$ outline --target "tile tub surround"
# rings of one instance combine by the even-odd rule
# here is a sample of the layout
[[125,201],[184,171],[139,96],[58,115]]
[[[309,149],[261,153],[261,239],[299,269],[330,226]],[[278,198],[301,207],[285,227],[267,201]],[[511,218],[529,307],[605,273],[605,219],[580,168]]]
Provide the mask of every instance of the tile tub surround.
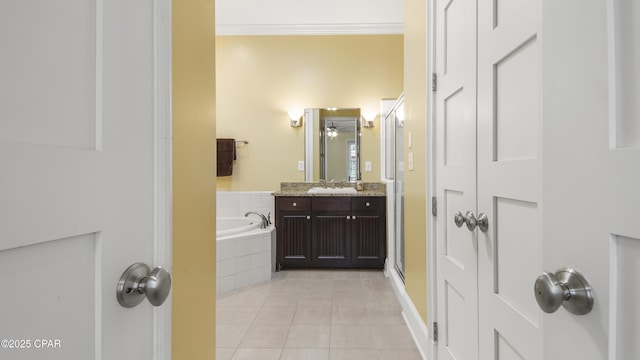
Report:
[[217,300],[217,311],[216,360],[256,359],[335,360],[341,359],[358,360],[420,360],[421,356],[405,323],[400,305],[389,281],[381,271],[369,270],[286,270],[275,274],[271,280],[222,295]]
[[[275,229],[273,225],[268,229],[260,229],[249,232],[216,239],[216,263],[217,267],[216,276],[216,293],[221,294],[270,279],[274,269],[275,241]],[[254,211],[267,215],[271,213],[271,218],[273,222],[274,202],[273,197],[270,192],[217,192],[217,217],[244,217],[245,212]]]
[[267,192],[227,191],[218,191],[216,201],[216,209],[218,217],[243,217],[246,212],[251,211],[259,212],[266,215],[271,212],[271,219],[273,222],[274,206],[274,199],[271,191]]
[[220,294],[254,284],[270,279],[274,268],[272,256],[273,253],[272,248],[275,238],[275,229],[272,225],[270,228],[254,230],[250,232],[233,235],[216,240],[216,293]]
[[[331,183],[313,182],[281,182],[281,187],[279,191],[273,192],[273,196],[351,196],[386,196],[386,184],[381,182],[362,182],[363,190],[353,193],[335,194],[331,193],[313,194],[309,194],[307,191],[312,188],[317,187],[331,187]],[[350,186],[355,186],[355,184],[351,184]],[[339,186],[337,182],[335,186]]]

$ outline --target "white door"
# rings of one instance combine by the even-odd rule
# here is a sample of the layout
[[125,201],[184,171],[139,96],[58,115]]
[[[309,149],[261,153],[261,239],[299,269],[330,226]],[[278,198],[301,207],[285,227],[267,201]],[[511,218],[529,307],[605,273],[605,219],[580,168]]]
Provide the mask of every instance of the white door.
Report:
[[478,233],[479,345],[479,359],[520,359],[543,360],[542,351],[542,314],[533,295],[533,282],[542,271],[543,245],[541,229],[543,205],[542,186],[542,161],[552,155],[542,151],[542,68],[541,54],[543,49],[542,20],[542,1],[520,0],[497,1],[491,0],[479,0],[478,5],[478,53],[477,68],[478,86],[477,107],[478,111],[477,154],[478,163],[477,172],[478,199],[476,214],[485,212],[489,221],[488,231],[474,230]]
[[561,308],[554,313],[542,315],[544,331],[544,359],[604,359],[617,360],[640,359],[640,312],[638,306],[640,302],[640,223],[637,218],[640,213],[640,48],[640,3],[635,0],[585,1],[584,0],[544,1],[543,95],[544,141],[543,193],[544,209],[542,238],[544,271],[553,272],[562,267],[571,267],[581,272],[593,288],[595,299],[592,311],[586,315],[574,315]]
[[453,220],[456,212],[465,213],[476,208],[476,30],[476,0],[443,0],[435,2],[436,20],[438,85],[437,94],[434,103],[436,114],[435,124],[436,158],[436,195],[440,205],[440,214],[436,217],[437,253],[437,314],[439,335],[438,359],[471,359],[477,357],[478,309],[477,270],[477,235],[464,226],[458,229]]
[[116,298],[116,285],[123,271],[137,261],[167,268],[171,263],[158,263],[153,253],[164,240],[157,213],[167,209],[157,202],[163,190],[157,187],[158,172],[165,160],[156,158],[155,146],[162,147],[156,140],[157,102],[166,87],[154,86],[154,68],[158,66],[154,35],[154,2],[60,0],[56,1],[30,1],[9,0],[0,2],[0,46],[2,53],[0,72],[0,289],[0,359],[152,359],[162,351],[162,344],[153,342],[163,331],[154,327],[154,320],[169,311],[152,307],[147,300],[132,309],[120,306]]
[[[640,31],[634,22],[640,15],[640,5],[634,1],[614,0],[608,1],[558,1],[480,1],[478,6],[477,111],[477,213],[487,213],[489,220],[488,231],[473,230],[478,234],[478,339],[468,338],[470,348],[479,343],[478,353],[457,359],[640,359],[640,346],[637,341],[640,330],[639,291],[636,285],[640,272],[640,228],[636,219],[640,205],[640,107],[637,101],[640,94]],[[550,314],[543,313],[535,301],[533,286],[537,276],[544,271],[553,273],[565,266],[582,273],[593,289],[594,308],[587,315],[574,315],[562,307]],[[441,270],[443,260],[438,250],[438,324],[447,323],[447,273]],[[443,218],[437,216],[438,247],[446,246],[448,226],[452,216],[445,197]],[[437,106],[448,96],[441,85],[436,96]],[[448,116],[436,109],[436,128]],[[438,187],[447,180],[436,167]],[[447,53],[446,42],[439,42],[435,51]],[[439,356],[451,345],[439,342]],[[449,139],[437,129],[436,142]],[[438,20],[448,23],[447,14],[438,13]],[[450,328],[440,339],[446,341],[451,335]],[[447,148],[437,147],[437,151],[446,155]]]

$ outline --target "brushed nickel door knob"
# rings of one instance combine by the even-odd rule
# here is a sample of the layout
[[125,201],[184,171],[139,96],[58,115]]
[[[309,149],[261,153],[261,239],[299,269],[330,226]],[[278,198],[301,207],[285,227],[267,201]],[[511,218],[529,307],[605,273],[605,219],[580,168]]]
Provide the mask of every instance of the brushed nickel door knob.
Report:
[[454,221],[455,225],[459,228],[465,223],[465,219],[463,215],[460,211],[457,211],[454,216]]
[[561,268],[555,273],[545,272],[536,279],[534,287],[534,293],[538,304],[543,311],[547,313],[553,313],[562,305],[565,309],[574,314],[579,315],[583,315],[588,313],[592,310],[594,301],[593,292],[589,284],[583,276],[576,270],[569,268]]
[[119,303],[124,307],[133,307],[139,304],[146,297],[153,306],[158,306],[162,305],[170,293],[171,285],[171,276],[169,272],[161,267],[157,267],[152,270],[145,264],[141,263],[135,263],[125,270],[120,279],[117,286],[117,298]]
[[457,211],[454,216],[454,221],[457,227],[461,227],[465,222],[469,231],[473,231],[477,227],[483,232],[487,232],[489,227],[488,216],[484,213],[480,213],[476,219],[475,214],[471,211],[467,211],[464,216],[460,211]]

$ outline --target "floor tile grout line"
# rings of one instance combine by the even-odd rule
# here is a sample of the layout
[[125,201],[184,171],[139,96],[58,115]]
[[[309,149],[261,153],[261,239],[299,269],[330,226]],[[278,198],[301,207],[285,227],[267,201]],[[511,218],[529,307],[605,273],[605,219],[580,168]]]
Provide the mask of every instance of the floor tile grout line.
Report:
[[[406,326],[404,323],[377,323],[371,319],[371,315],[369,311],[371,307],[387,306],[386,301],[379,305],[375,305],[375,303],[355,304],[354,301],[358,301],[358,298],[343,297],[335,296],[341,292],[340,286],[335,286],[335,284],[341,284],[339,280],[359,280],[357,284],[355,282],[351,283],[357,287],[356,292],[367,293],[367,295],[375,297],[380,296],[385,296],[386,290],[378,285],[379,279],[385,278],[372,276],[361,271],[355,279],[350,273],[348,277],[345,273],[334,273],[331,277],[331,293],[329,299],[329,324],[328,328],[329,348],[317,348],[313,347],[308,349],[324,349],[328,351],[330,356],[333,351],[352,349],[359,349],[361,348],[335,348],[331,347],[331,341],[333,334],[334,326],[341,325],[348,326],[353,324],[347,321],[343,324],[336,323],[340,319],[334,317],[339,306],[350,307],[357,305],[365,310],[362,316],[366,316],[366,319],[356,320],[363,322],[355,325],[366,326],[371,332],[369,335],[373,338],[373,330],[374,326],[393,326],[402,324]],[[316,280],[328,280],[327,277],[314,277],[313,274],[301,274],[304,276],[294,277],[284,277],[271,284],[266,284],[264,288],[259,287],[251,289],[258,291],[263,290],[264,298],[259,303],[257,312],[248,325],[247,332],[249,328],[257,323],[258,317],[267,306],[270,295],[275,294],[287,285],[285,280],[295,280],[290,282],[295,284],[295,281]],[[286,335],[282,344],[279,350],[281,359],[285,359],[287,349],[287,343],[293,330],[294,321],[299,314],[304,301],[311,301],[315,300],[307,295],[303,295],[296,299],[295,304],[295,309],[291,317],[287,323]],[[377,356],[380,356],[381,352],[387,351],[406,350],[402,348],[379,348],[375,345],[372,347],[362,349],[375,351]],[[243,339],[241,339],[231,355],[232,357],[237,355]],[[252,295],[238,292],[234,294],[240,297],[245,296],[244,300],[246,301],[246,297]],[[245,306],[253,306],[258,303],[253,303],[245,302]],[[291,349],[307,349],[305,347],[299,348],[292,347]],[[246,332],[242,337],[248,336]],[[230,304],[233,300],[226,302]],[[393,308],[396,305],[390,304]],[[329,281],[324,283],[329,285]],[[350,288],[344,287],[345,290]],[[319,301],[326,301],[323,299]]]

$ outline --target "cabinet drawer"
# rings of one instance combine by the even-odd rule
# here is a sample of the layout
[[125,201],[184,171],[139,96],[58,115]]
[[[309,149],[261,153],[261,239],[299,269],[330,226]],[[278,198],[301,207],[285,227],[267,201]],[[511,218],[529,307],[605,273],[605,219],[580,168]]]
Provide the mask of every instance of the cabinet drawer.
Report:
[[313,200],[313,211],[351,211],[351,197],[314,197]]
[[311,197],[277,197],[277,201],[276,204],[279,210],[288,211],[310,211],[311,207]]
[[352,197],[352,211],[382,211],[385,209],[386,201],[386,197]]

